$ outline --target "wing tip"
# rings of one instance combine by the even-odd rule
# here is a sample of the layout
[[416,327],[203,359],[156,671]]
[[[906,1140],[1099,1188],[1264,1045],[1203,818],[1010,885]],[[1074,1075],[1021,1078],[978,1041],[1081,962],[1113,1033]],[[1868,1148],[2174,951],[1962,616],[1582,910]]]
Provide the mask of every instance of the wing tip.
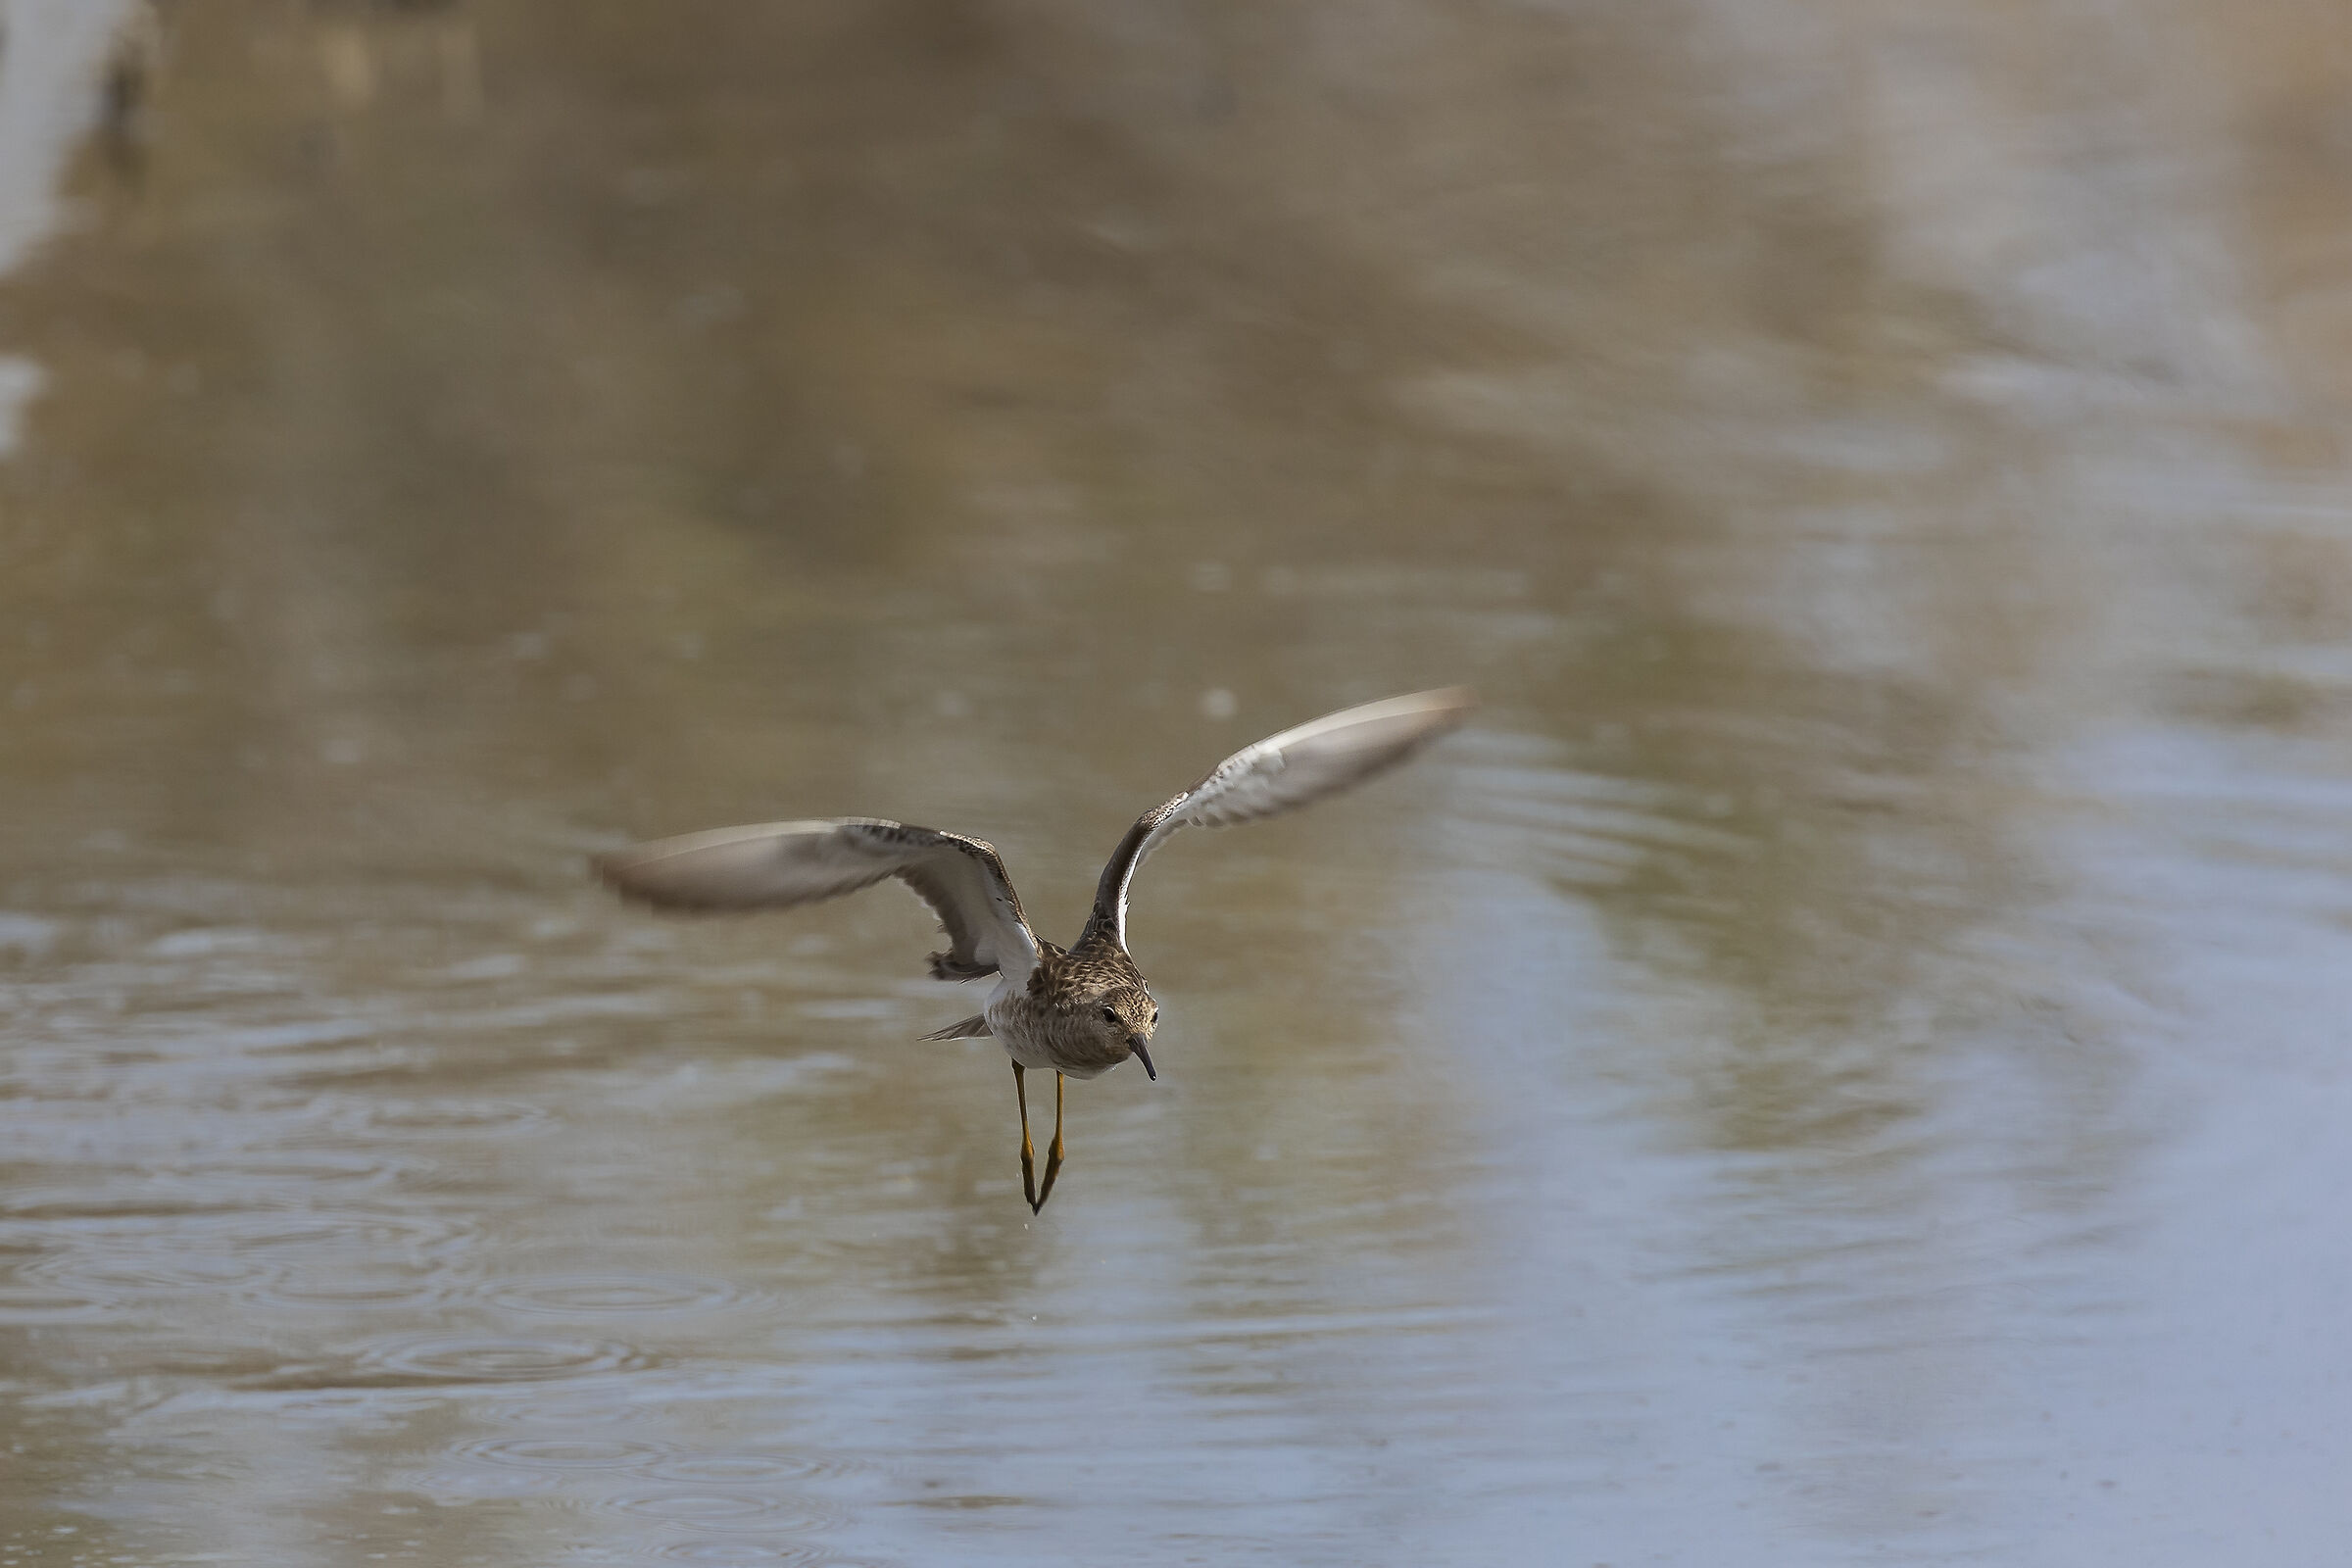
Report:
[[659,868],[667,860],[677,840],[655,840],[589,855],[586,864],[594,878],[626,904],[667,913],[696,914],[729,913],[760,906],[760,901],[711,896],[709,892],[688,891],[677,879],[662,876]]
[[1452,728],[1459,725],[1481,704],[1476,690],[1468,685],[1452,685],[1405,694],[1364,706],[1368,708],[1393,709],[1400,712],[1421,711],[1430,714],[1433,727]]
[[706,904],[681,900],[634,874],[644,862],[632,848],[590,855],[587,861],[592,877],[627,904],[669,912],[701,912],[711,908]]
[[1459,726],[1480,704],[1477,692],[1467,685],[1452,685],[1381,698],[1332,711],[1264,739],[1257,746],[1279,746],[1312,740],[1334,732],[1360,732],[1370,727],[1399,725],[1416,740],[1441,734]]
[[623,850],[593,853],[587,857],[586,863],[591,876],[610,890],[625,899],[635,900],[642,897],[641,890],[633,884],[627,873],[631,851]]
[[1260,744],[1297,740],[1310,743],[1336,731],[1349,736],[1378,735],[1377,747],[1387,752],[1389,766],[1403,760],[1431,742],[1460,727],[1480,705],[1476,691],[1464,684],[1397,695],[1343,710]]

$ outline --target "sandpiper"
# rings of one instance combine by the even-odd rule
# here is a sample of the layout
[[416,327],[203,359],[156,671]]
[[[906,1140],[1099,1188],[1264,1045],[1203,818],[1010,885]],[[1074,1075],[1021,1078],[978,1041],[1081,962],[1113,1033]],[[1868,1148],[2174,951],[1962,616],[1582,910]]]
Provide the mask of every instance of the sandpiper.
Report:
[[[1132,1056],[1156,1080],[1149,1048],[1159,1014],[1144,978],[1127,952],[1125,925],[1130,882],[1142,861],[1180,827],[1246,822],[1306,805],[1389,768],[1462,721],[1476,701],[1467,689],[1449,688],[1396,697],[1337,711],[1247,746],[1134,823],[1101,873],[1089,920],[1068,950],[1036,938],[995,847],[972,837],[874,817],[814,819],[725,828],[650,841],[595,858],[595,870],[621,895],[671,910],[730,910],[788,906],[844,895],[895,875],[936,911],[951,946],[930,958],[933,978],[959,981],[1001,976],[983,1011],[921,1037],[929,1041],[994,1036],[1010,1056],[1020,1113],[1023,1191],[1034,1214],[1045,1206],[1063,1161],[1062,1106],[1065,1078],[1095,1078]],[[1027,1121],[1025,1070],[1055,1071],[1055,1127],[1041,1184]]]

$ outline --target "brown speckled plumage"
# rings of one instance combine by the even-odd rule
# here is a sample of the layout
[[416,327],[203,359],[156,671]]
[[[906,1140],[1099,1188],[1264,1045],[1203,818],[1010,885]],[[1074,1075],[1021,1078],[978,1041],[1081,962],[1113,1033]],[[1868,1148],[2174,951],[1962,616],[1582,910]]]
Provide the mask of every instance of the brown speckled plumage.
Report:
[[[998,973],[1002,978],[982,1012],[925,1036],[932,1040],[995,1036],[1011,1058],[1022,1107],[1024,1186],[1033,1209],[1042,1208],[1062,1160],[1060,1079],[1096,1077],[1133,1056],[1155,1078],[1150,1048],[1158,1009],[1125,944],[1129,887],[1141,862],[1175,830],[1251,820],[1299,807],[1383,771],[1461,722],[1474,701],[1468,692],[1452,688],[1362,705],[1271,736],[1229,757],[1195,785],[1137,819],[1102,871],[1087,926],[1067,951],[1034,936],[996,848],[976,838],[876,818],[830,818],[722,829],[642,844],[596,859],[598,874],[624,896],[670,909],[734,909],[784,906],[838,896],[896,876],[937,912],[951,946],[930,957],[933,978],[963,981]],[[1056,1072],[1056,1130],[1042,1187],[1035,1183],[1021,1074],[1032,1067]]]
[[1040,942],[1038,961],[1021,990],[994,999],[985,1016],[1015,1061],[1025,1067],[1050,1068],[1077,1078],[1092,1078],[1117,1065],[1151,1039],[1158,1014],[1142,974],[1125,951],[1103,936],[1094,936],[1067,951]]

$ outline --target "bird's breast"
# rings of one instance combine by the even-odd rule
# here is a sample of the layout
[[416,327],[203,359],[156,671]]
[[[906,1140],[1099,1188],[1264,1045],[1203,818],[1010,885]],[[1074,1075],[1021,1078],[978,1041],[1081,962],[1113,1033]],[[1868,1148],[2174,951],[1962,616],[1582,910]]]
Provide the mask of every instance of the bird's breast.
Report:
[[1055,1071],[1074,1078],[1089,1079],[1109,1070],[1128,1056],[1123,1046],[1108,1051],[1094,1032],[1071,1014],[1040,1004],[1024,992],[1005,985],[991,998],[985,1012],[991,1031],[1014,1062],[1024,1068]]

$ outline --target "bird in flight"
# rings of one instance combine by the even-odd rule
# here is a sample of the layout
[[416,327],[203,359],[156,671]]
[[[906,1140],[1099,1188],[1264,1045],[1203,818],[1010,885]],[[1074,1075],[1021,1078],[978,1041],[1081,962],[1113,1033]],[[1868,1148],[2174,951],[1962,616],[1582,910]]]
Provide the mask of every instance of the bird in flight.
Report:
[[[1226,825],[1269,816],[1317,801],[1390,768],[1463,721],[1476,700],[1466,688],[1447,688],[1396,697],[1337,711],[1258,741],[1229,757],[1194,785],[1137,818],[1101,873],[1089,920],[1066,951],[1035,936],[995,847],[973,837],[876,818],[828,818],[724,828],[651,841],[595,858],[597,874],[622,896],[664,909],[706,911],[792,906],[847,894],[894,876],[934,909],[951,944],[930,958],[933,978],[957,981],[1001,976],[982,1011],[922,1037],[927,1040],[995,1037],[1010,1057],[1020,1111],[1022,1189],[1034,1214],[1048,1201],[1065,1155],[1062,1123],[1064,1079],[1092,1079],[1133,1056],[1156,1080],[1149,1048],[1159,1012],[1126,947],[1129,885],[1142,861],[1181,827]],[[1027,1120],[1025,1071],[1055,1072],[1055,1125],[1041,1184]]]

